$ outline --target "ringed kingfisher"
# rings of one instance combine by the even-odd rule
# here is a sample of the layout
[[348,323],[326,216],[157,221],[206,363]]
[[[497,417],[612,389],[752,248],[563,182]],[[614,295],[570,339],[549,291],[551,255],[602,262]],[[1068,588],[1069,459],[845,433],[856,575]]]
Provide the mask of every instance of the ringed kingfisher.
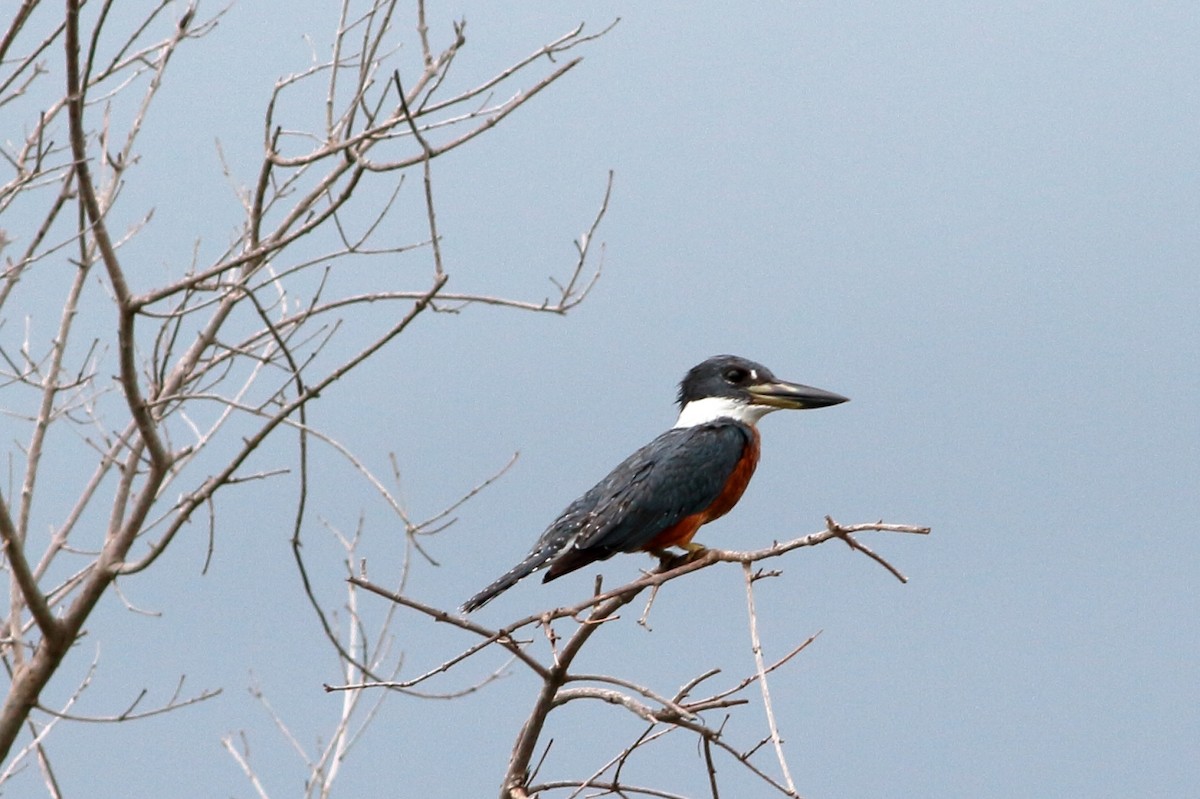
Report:
[[691,539],[702,525],[724,515],[738,502],[755,470],[760,452],[760,436],[755,424],[766,414],[779,409],[812,409],[844,403],[848,398],[827,391],[777,379],[767,367],[740,357],[722,354],[708,359],[689,370],[679,386],[680,413],[675,426],[632,454],[600,482],[568,506],[545,531],[522,561],[462,605],[463,612],[474,611],[537,570],[545,568],[544,583],[620,552],[644,551],[662,557],[671,546],[693,554],[705,548]]

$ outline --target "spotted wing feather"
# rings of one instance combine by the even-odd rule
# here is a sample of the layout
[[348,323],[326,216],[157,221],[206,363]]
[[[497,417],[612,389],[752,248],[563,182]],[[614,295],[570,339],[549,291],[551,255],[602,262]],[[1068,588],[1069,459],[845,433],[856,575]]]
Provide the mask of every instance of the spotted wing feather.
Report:
[[547,581],[618,553],[639,551],[647,546],[657,535],[686,517],[704,510],[719,496],[753,434],[738,422],[723,420],[709,424],[669,430],[628,457],[606,477],[572,504],[546,529],[526,558],[462,606],[466,613],[476,609],[536,571],[549,565]]
[[669,430],[632,455],[580,500],[589,509],[585,516],[574,515],[569,522],[576,527],[561,554],[552,561],[545,577],[547,581],[617,553],[643,551],[659,534],[687,517],[704,511],[718,498],[742,456],[753,433],[733,421]]

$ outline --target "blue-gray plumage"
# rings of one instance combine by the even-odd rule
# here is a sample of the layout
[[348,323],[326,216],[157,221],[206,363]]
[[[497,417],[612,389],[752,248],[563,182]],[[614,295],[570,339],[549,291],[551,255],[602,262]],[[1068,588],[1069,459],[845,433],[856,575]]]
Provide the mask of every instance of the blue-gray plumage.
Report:
[[755,423],[768,412],[782,408],[800,409],[822,407],[846,401],[844,396],[779,380],[765,367],[742,358],[727,355],[712,357],[690,370],[679,387],[680,418],[675,426],[635,452],[591,489],[568,506],[539,539],[527,557],[462,606],[466,613],[478,608],[529,575],[546,566],[545,582],[620,552],[647,551],[660,554],[673,546],[692,551],[703,548],[690,540],[700,526],[728,512],[740,498],[757,464],[760,438]]

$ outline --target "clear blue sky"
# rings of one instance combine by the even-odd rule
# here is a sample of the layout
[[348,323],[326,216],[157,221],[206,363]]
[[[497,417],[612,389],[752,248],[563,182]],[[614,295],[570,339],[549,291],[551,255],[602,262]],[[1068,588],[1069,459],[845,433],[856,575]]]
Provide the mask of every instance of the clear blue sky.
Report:
[[[781,376],[851,396],[848,406],[766,419],[760,472],[736,511],[698,536],[715,547],[752,548],[821,528],[825,513],[847,523],[880,520],[933,526],[932,537],[864,537],[912,579],[907,586],[837,543],[794,554],[758,597],[768,658],[821,630],[817,642],[771,682],[797,788],[807,797],[1193,796],[1200,781],[1200,609],[1197,602],[1200,498],[1200,6],[1193,2],[805,2],[787,3],[430,4],[431,31],[444,42],[452,19],[466,16],[468,41],[452,76],[465,86],[586,20],[596,30],[622,17],[570,75],[471,148],[434,166],[451,288],[542,299],[573,260],[572,239],[587,226],[614,169],[603,276],[590,299],[566,319],[477,308],[425,320],[377,361],[323,398],[312,414],[383,474],[394,451],[404,472],[403,495],[417,516],[432,513],[521,451],[517,465],[427,546],[442,566],[419,568],[411,591],[425,601],[454,607],[520,557],[558,511],[628,453],[673,423],[675,384],[690,365],[725,351],[761,360]],[[257,683],[306,745],[326,733],[338,701],[319,688],[340,678],[299,590],[288,547],[292,485],[236,490],[221,504],[213,568],[199,577],[207,542],[196,524],[155,573],[122,583],[130,600],[163,616],[135,617],[110,600],[81,647],[101,650],[100,671],[80,712],[116,712],[143,685],[162,698],[184,672],[191,687],[225,687],[222,698],[173,716],[116,728],[60,727],[50,746],[68,796],[253,796],[218,740],[243,729],[272,796],[300,796],[304,769],[246,689]],[[237,3],[210,37],[182,51],[158,112],[178,121],[147,140],[143,170],[162,170],[187,190],[156,204],[152,262],[184,263],[195,238],[222,244],[238,208],[218,168],[217,137],[246,181],[261,138],[259,111],[277,77],[307,64],[306,31],[322,46],[333,18],[323,4]],[[513,667],[513,675],[456,704],[392,697],[345,767],[335,796],[493,796],[534,684]],[[753,670],[736,567],[673,583],[657,604],[650,634],[627,620],[595,642],[587,665],[644,680],[666,693],[712,665],[739,676]],[[397,523],[341,461],[322,458],[308,535],[322,593],[336,603],[341,567],[317,520],[349,531],[364,512],[370,575],[384,583],[399,560]],[[562,774],[578,774],[612,755],[636,727],[605,706],[575,715],[553,733]],[[525,582],[478,614],[492,624],[587,595],[594,570],[546,586]],[[694,744],[681,740],[641,767],[685,795],[704,795]],[[405,616],[396,638],[416,673],[458,639]],[[632,577],[649,561],[629,556],[603,565],[607,585]],[[741,731],[753,740],[760,711],[748,710]]]

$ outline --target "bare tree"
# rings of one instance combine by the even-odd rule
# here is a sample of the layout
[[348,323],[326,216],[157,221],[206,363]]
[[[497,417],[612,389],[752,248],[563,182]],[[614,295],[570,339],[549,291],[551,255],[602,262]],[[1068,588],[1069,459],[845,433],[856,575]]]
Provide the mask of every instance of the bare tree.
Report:
[[[210,548],[217,545],[217,499],[239,484],[253,489],[289,475],[300,497],[291,524],[294,563],[316,622],[342,668],[327,689],[342,701],[336,722],[321,744],[305,745],[264,692],[253,689],[286,741],[304,757],[306,796],[329,797],[348,755],[390,695],[452,699],[488,686],[505,670],[486,666],[487,677],[446,687],[437,680],[500,652],[536,677],[529,716],[514,723],[513,755],[498,783],[505,799],[542,795],[677,796],[667,787],[635,784],[626,776],[633,760],[655,756],[663,739],[694,737],[712,797],[720,795],[718,768],[725,761],[782,796],[798,796],[771,701],[767,679],[807,646],[809,638],[768,659],[758,632],[754,585],[779,573],[764,563],[836,538],[898,572],[854,537],[864,531],[924,533],[924,528],[877,524],[838,526],[752,552],[705,551],[582,602],[492,628],[410,597],[407,580],[425,537],[443,529],[457,509],[500,475],[489,478],[428,518],[413,518],[389,483],[333,436],[310,423],[308,409],[324,392],[393,342],[421,315],[484,304],[537,313],[565,314],[584,300],[600,273],[595,234],[609,203],[598,184],[596,208],[548,299],[454,292],[442,250],[435,164],[492,129],[580,63],[573,49],[597,37],[579,26],[471,84],[458,81],[450,70],[467,43],[464,23],[429,26],[421,0],[410,11],[395,0],[343,0],[334,27],[310,64],[265,90],[259,161],[251,173],[227,162],[224,173],[237,192],[241,220],[229,240],[199,217],[195,235],[147,269],[135,246],[154,226],[152,206],[130,207],[133,188],[166,185],[140,161],[142,139],[156,124],[160,90],[180,49],[201,46],[220,18],[163,0],[136,17],[121,16],[113,0],[65,0],[65,9],[23,0],[5,23],[0,41],[0,125],[4,126],[0,245],[0,386],[10,427],[7,480],[0,484],[0,541],[9,587],[0,658],[10,679],[0,712],[0,791],[20,771],[35,763],[49,796],[61,796],[45,740],[58,725],[84,721],[127,722],[205,701],[219,691],[187,689],[181,677],[166,702],[145,708],[139,695],[123,711],[99,718],[74,709],[104,661],[91,661],[82,680],[65,686],[64,664],[84,658],[78,645],[100,600],[155,569],[184,527],[207,528]],[[719,564],[734,564],[743,574],[752,670],[729,681],[701,662],[685,685],[663,690],[616,672],[588,673],[577,668],[579,652],[618,621],[618,611],[649,594],[639,622],[646,625],[658,587]],[[343,551],[344,599],[321,599],[301,542],[308,527],[309,449],[324,446],[345,460],[391,509],[406,535],[405,565],[396,581],[384,586],[368,580],[360,549],[365,522],[348,533],[322,522]],[[589,704],[620,708],[645,726],[583,775],[544,777],[547,722],[559,708]],[[477,640],[435,667],[408,675],[392,624],[407,608]],[[739,741],[724,725],[757,691],[768,725],[760,737]],[[245,742],[232,734],[222,742],[258,797],[270,795]],[[390,223],[401,207],[417,211],[424,229],[416,239],[400,239]],[[52,706],[43,698],[51,685],[68,698]],[[405,285],[396,288],[397,263],[405,263]]]
[[[598,580],[594,597],[577,604],[518,619],[496,630],[450,611],[429,605],[358,576],[350,583],[474,637],[478,640],[432,668],[404,679],[358,682],[326,688],[354,695],[373,688],[412,692],[462,668],[469,661],[497,650],[507,651],[512,661],[529,669],[540,683],[527,718],[518,727],[509,764],[501,783],[499,799],[557,795],[680,797],[670,786],[637,784],[622,776],[628,763],[668,736],[693,735],[703,756],[699,764],[714,799],[721,795],[718,764],[730,763],[751,776],[760,787],[782,796],[800,797],[787,760],[768,685],[768,678],[812,643],[815,635],[789,648],[787,652],[768,664],[759,632],[754,586],[760,580],[782,576],[782,571],[764,565],[795,551],[837,539],[879,563],[903,583],[908,579],[892,564],[856,539],[856,534],[872,531],[928,535],[929,528],[875,522],[844,527],[826,516],[826,529],[754,551],[739,552],[708,549],[662,561],[658,570],[619,588],[603,592]],[[721,670],[696,663],[697,673],[670,695],[614,672],[582,673],[574,667],[581,652],[593,637],[619,620],[618,612],[648,591],[649,597],[637,623],[645,626],[659,587],[695,572],[723,563],[738,564],[742,569],[747,613],[748,644],[755,667],[752,673],[713,688]],[[544,736],[549,718],[557,709],[585,700],[619,707],[646,724],[643,730],[596,765],[595,771],[583,776],[543,779],[539,775],[552,743]],[[732,712],[750,703],[747,692],[757,690],[766,717],[766,733],[754,740],[737,741],[725,728]],[[498,671],[466,690],[476,690],[499,676]],[[670,777],[679,779],[677,760]],[[772,755],[775,764],[761,762]]]
[[[132,19],[112,1],[66,0],[65,8],[24,0],[5,22],[0,40],[0,111],[5,129],[0,244],[6,258],[0,284],[0,365],[5,411],[17,430],[7,447],[8,479],[0,492],[0,537],[9,586],[0,656],[11,679],[0,712],[0,786],[33,758],[52,795],[59,794],[42,742],[57,724],[72,722],[71,704],[88,683],[80,683],[65,706],[47,707],[42,691],[56,679],[101,598],[155,565],[182,528],[196,520],[215,526],[214,498],[234,485],[265,481],[289,471],[299,439],[302,486],[310,435],[339,447],[308,424],[306,406],[401,335],[421,314],[479,303],[563,315],[584,299],[598,275],[591,237],[607,203],[607,195],[550,300],[453,293],[441,251],[433,164],[486,133],[580,63],[571,50],[590,39],[581,26],[499,69],[483,82],[456,87],[449,71],[466,42],[464,22],[430,29],[422,2],[409,11],[394,0],[344,0],[322,57],[269,89],[261,127],[261,158],[254,175],[226,166],[243,211],[236,235],[202,228],[150,269],[126,253],[153,222],[151,208],[127,208],[131,185],[167,185],[139,165],[139,141],[157,120],[155,103],[177,53],[213,33],[218,18],[163,0]],[[386,222],[409,194],[423,211],[426,233],[416,241],[399,241]],[[344,728],[330,752],[312,762],[314,792],[326,796],[346,741]],[[185,693],[182,688],[161,708],[134,707],[108,720],[121,722],[207,699],[213,692]],[[351,665],[373,675],[339,634],[314,600],[320,619]],[[308,583],[299,545],[305,504],[302,496],[295,523],[296,562]],[[415,58],[403,59],[398,44],[404,28],[416,39]],[[412,285],[395,289],[395,262],[426,265],[404,270]],[[390,317],[363,313],[370,303],[396,306]],[[361,290],[363,269],[370,268],[376,287]]]

